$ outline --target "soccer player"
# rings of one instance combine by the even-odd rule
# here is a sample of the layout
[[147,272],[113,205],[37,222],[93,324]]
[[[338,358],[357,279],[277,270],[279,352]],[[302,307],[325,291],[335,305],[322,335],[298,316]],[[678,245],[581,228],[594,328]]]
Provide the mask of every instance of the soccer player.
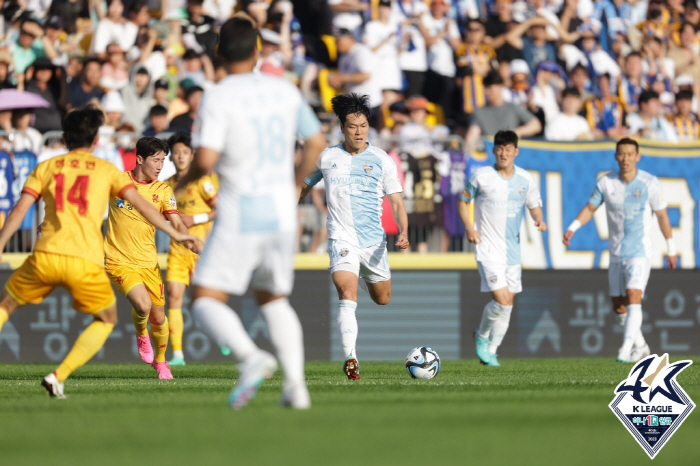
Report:
[[316,171],[306,180],[300,195],[300,202],[321,179],[325,180],[328,211],[327,226],[329,242],[330,269],[331,277],[339,295],[339,311],[337,321],[345,360],[343,368],[348,379],[360,380],[360,370],[356,350],[358,327],[356,316],[358,279],[362,279],[360,285],[368,292],[375,303],[385,305],[389,303],[391,295],[391,274],[387,257],[386,240],[381,221],[383,198],[387,195],[400,231],[395,245],[401,249],[410,247],[407,235],[408,222],[396,166],[391,158],[382,150],[368,143],[370,109],[368,105],[368,97],[352,93],[337,96],[332,99],[333,110],[339,120],[344,137],[344,141],[323,151],[318,161]]
[[[480,168],[471,175],[457,205],[459,214],[466,227],[466,234],[469,241],[476,244],[476,258],[481,279],[481,292],[490,292],[493,299],[484,308],[480,325],[475,334],[476,353],[482,364],[499,367],[497,351],[507,331],[516,294],[522,291],[520,253],[520,233],[523,205],[527,207],[539,231],[544,232],[546,228],[541,207],[542,203],[537,184],[528,172],[514,165],[518,152],[518,135],[513,131],[497,131],[494,137],[494,153],[496,161],[494,165]],[[473,199],[475,207],[473,225],[470,218],[468,205]]]
[[[159,379],[173,379],[165,357],[169,333],[168,321],[164,311],[164,287],[157,257],[155,242],[155,230],[151,222],[134,209],[131,202],[113,194],[109,202],[108,228],[104,243],[105,259],[105,270],[115,286],[133,305],[131,313],[136,332],[136,340],[139,354],[144,362],[151,365],[156,370]],[[188,231],[178,213],[173,190],[165,183],[157,180],[169,148],[166,142],[154,137],[142,137],[136,143],[136,166],[133,172],[122,172],[121,180],[134,184],[139,194],[150,204],[169,220],[173,228],[184,234]],[[149,319],[156,346],[155,356],[152,348],[147,326]]]
[[0,252],[20,225],[28,209],[41,197],[46,201],[46,213],[41,232],[33,252],[11,276],[0,296],[0,327],[16,309],[28,303],[39,304],[57,285],[66,288],[74,298],[72,306],[78,311],[93,314],[93,321],[83,332],[58,368],[43,379],[42,384],[52,397],[64,398],[64,382],[72,372],[86,363],[102,347],[117,321],[115,297],[103,267],[104,259],[101,229],[103,215],[110,195],[121,197],[151,222],[176,240],[183,241],[194,238],[175,231],[150,204],[140,197],[131,180],[125,180],[119,170],[110,163],[94,157],[91,153],[97,142],[99,129],[104,121],[103,111],[91,108],[82,108],[67,114],[63,121],[64,141],[70,152],[38,164],[27,179],[20,198],[0,232]]
[[[166,279],[169,330],[174,357],[169,361],[169,365],[186,365],[182,348],[183,326],[182,306],[185,289],[190,283],[190,278],[194,270],[198,255],[172,240],[168,257]],[[213,220],[216,216],[215,201],[218,190],[218,176],[205,176],[189,184],[182,189],[175,192],[177,209],[183,222],[191,234],[204,241],[211,231]],[[170,149],[170,155],[177,172],[165,182],[171,189],[175,190],[177,183],[189,170],[194,154],[189,133],[180,132],[171,136],[167,141]]]
[[[230,348],[235,359],[240,362],[240,375],[229,397],[229,405],[236,410],[245,406],[265,379],[272,376],[278,366],[275,357],[257,347],[246,331],[239,317],[227,304],[230,294],[242,295],[251,286],[269,331],[269,336],[283,371],[282,405],[298,409],[310,408],[310,399],[304,376],[304,352],[302,328],[296,313],[287,300],[293,286],[294,251],[296,240],[296,221],[295,182],[300,185],[304,176],[310,173],[325,143],[318,120],[295,86],[280,78],[253,72],[259,56],[257,45],[259,34],[254,20],[239,12],[221,26],[218,53],[226,62],[228,76],[205,93],[192,141],[197,149],[190,171],[178,182],[178,189],[208,174],[216,167],[220,182],[217,204],[217,217],[193,278],[193,314],[199,325],[218,345]],[[297,135],[306,141],[299,167],[295,173],[294,152]]]
[[617,362],[636,362],[649,355],[650,350],[642,334],[642,299],[650,273],[651,253],[651,236],[652,218],[655,213],[660,228],[667,241],[667,264],[670,269],[676,269],[677,255],[666,207],[659,180],[647,172],[636,168],[641,156],[637,143],[634,139],[624,138],[617,142],[615,156],[619,169],[599,178],[594,191],[587,205],[583,208],[564,234],[563,241],[568,248],[571,244],[571,239],[579,228],[588,222],[601,204],[605,203],[609,233],[610,264],[608,273],[610,293],[619,324],[624,325],[623,343],[617,357]]

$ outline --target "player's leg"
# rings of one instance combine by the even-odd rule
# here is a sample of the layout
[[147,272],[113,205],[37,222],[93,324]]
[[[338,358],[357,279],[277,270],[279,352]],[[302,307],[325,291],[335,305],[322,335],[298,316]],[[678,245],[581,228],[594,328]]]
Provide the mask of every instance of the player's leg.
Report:
[[8,321],[10,316],[21,306],[5,289],[0,295],[0,333],[4,324],[4,323]]
[[619,351],[617,360],[621,362],[632,362],[632,352],[635,347],[639,348],[634,357],[639,357],[640,352],[649,352],[648,347],[642,333],[642,324],[643,320],[642,303],[643,294],[649,277],[650,265],[649,261],[645,258],[635,258],[622,263],[622,269],[624,282],[624,293],[626,297],[627,305],[626,307],[627,315],[624,327],[624,331],[623,344]]
[[12,273],[0,295],[0,331],[11,315],[20,307],[28,303],[39,304],[53,289],[57,280],[46,276],[46,274],[52,275],[54,264],[50,255],[43,253],[34,253],[29,256],[19,268]]
[[185,365],[184,354],[182,350],[182,343],[184,324],[182,309],[184,295],[186,288],[185,284],[171,281],[166,282],[167,291],[168,317],[171,343],[173,351],[173,357],[169,362],[170,365]]
[[148,291],[143,283],[137,283],[125,294],[132,306],[131,312],[132,320],[136,334],[138,351],[143,361],[147,364],[152,364],[154,360],[154,355],[153,350],[148,332],[148,321],[150,312],[153,305]]
[[482,314],[482,318],[478,329],[475,333],[476,353],[482,364],[491,365],[495,352],[491,351],[492,344],[495,344],[495,350],[499,346],[508,327],[515,294],[509,290],[509,281],[507,275],[508,265],[483,262],[478,262],[478,268],[481,278],[481,292],[489,292],[493,299],[485,305]]
[[386,244],[384,242],[376,246],[363,249],[359,251],[360,259],[360,285],[364,284],[369,295],[376,304],[383,305],[389,304],[391,297],[391,273],[388,260]]
[[141,269],[140,272],[143,283],[148,292],[150,300],[152,304],[148,317],[151,329],[151,336],[153,340],[155,352],[152,367],[156,370],[159,379],[172,379],[172,375],[165,357],[169,336],[169,323],[165,313],[165,306],[164,285],[162,279],[162,275],[159,266],[149,269]]

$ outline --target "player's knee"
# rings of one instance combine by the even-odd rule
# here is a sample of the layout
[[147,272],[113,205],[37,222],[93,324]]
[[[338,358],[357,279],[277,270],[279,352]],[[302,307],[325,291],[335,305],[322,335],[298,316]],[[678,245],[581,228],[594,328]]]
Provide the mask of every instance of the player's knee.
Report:
[[389,304],[391,297],[391,291],[379,294],[373,299],[376,304],[381,305],[385,305]]
[[139,299],[132,303],[138,315],[145,316],[149,315],[152,307],[152,303],[149,296],[144,298]]

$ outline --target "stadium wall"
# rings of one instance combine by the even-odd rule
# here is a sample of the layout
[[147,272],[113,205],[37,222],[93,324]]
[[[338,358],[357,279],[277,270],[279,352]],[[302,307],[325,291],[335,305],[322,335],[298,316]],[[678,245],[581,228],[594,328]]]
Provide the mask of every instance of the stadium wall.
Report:
[[[394,270],[392,303],[381,307],[372,303],[366,293],[360,292],[357,313],[360,327],[358,354],[361,359],[402,360],[411,348],[424,345],[434,347],[443,359],[474,358],[472,333],[478,325],[483,307],[490,297],[479,291],[480,279],[476,270],[447,269],[443,270]],[[500,357],[615,356],[621,341],[622,328],[617,323],[608,298],[607,273],[601,270],[573,271],[531,270],[523,273],[524,291],[517,297],[509,331],[499,351]],[[692,270],[653,270],[644,303],[644,333],[653,351],[680,354],[700,354],[700,341],[697,336],[700,319],[700,272]],[[63,358],[77,336],[91,322],[91,317],[72,310],[70,297],[63,289],[58,289],[39,305],[29,305],[13,315],[0,334],[0,362],[57,362]],[[312,360],[341,360],[336,326],[337,296],[326,270],[298,270],[291,302],[299,314],[304,328],[307,359]],[[118,294],[119,323],[95,361],[116,362],[138,362],[129,302]],[[192,322],[187,298],[184,307],[185,327],[184,350],[188,361],[226,361],[216,347]],[[231,304],[240,314],[248,331],[262,347],[267,347],[267,330],[252,295],[231,299]],[[0,281],[5,282],[11,272],[0,271]]]

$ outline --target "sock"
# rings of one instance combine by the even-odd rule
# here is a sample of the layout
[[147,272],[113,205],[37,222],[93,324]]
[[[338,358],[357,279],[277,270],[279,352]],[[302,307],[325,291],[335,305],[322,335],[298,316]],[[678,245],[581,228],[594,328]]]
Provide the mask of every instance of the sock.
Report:
[[342,350],[345,358],[356,358],[356,353],[355,349],[358,332],[358,326],[356,316],[357,303],[350,300],[339,300],[339,311],[337,321],[340,334]]
[[507,306],[503,306],[497,303],[496,306],[499,307],[498,312],[498,317],[493,324],[489,348],[490,353],[496,354],[498,348],[501,344],[509,327],[509,323],[513,306],[511,305]]
[[[638,349],[644,348],[647,344],[647,343],[643,335],[643,332],[640,324],[640,329],[635,338],[634,343],[634,347]],[[643,316],[642,319],[643,321]]]
[[620,325],[624,326],[627,318],[627,313],[621,313],[623,314],[617,313],[616,316],[617,320]]
[[638,333],[641,333],[641,328],[643,317],[641,304],[631,304],[627,306],[627,318],[625,323],[623,344],[619,352],[630,352]]
[[176,352],[182,353],[182,339],[184,326],[183,323],[183,318],[181,309],[168,309],[168,316],[170,336],[173,353],[177,354]]
[[148,316],[141,317],[137,314],[135,309],[133,307],[131,310],[131,314],[137,336],[147,336],[148,334],[147,326],[148,322]]
[[169,323],[166,316],[163,325],[158,325],[151,323],[151,334],[154,342],[155,350],[155,355],[154,362],[165,362],[165,354],[169,337]]
[[5,322],[9,319],[9,314],[2,308],[0,308],[0,332],[2,329],[2,327]]
[[212,338],[217,346],[224,346],[230,349],[235,359],[240,362],[244,360],[258,350],[257,346],[247,333],[238,315],[227,305],[213,298],[203,297],[195,300],[192,305],[193,314],[200,327]]
[[478,330],[477,331],[477,335],[481,338],[490,338],[491,330],[498,317],[498,308],[495,306],[501,306],[493,300],[486,304],[483,310],[481,322]]
[[287,298],[275,300],[260,307],[263,316],[267,324],[270,339],[283,372],[285,385],[294,387],[304,383],[304,350],[302,326],[296,313],[289,303]]
[[82,333],[78,338],[70,351],[56,370],[56,376],[59,382],[63,383],[67,379],[70,374],[90,360],[102,347],[110,334],[114,328],[114,324],[109,324],[99,321],[93,321]]

